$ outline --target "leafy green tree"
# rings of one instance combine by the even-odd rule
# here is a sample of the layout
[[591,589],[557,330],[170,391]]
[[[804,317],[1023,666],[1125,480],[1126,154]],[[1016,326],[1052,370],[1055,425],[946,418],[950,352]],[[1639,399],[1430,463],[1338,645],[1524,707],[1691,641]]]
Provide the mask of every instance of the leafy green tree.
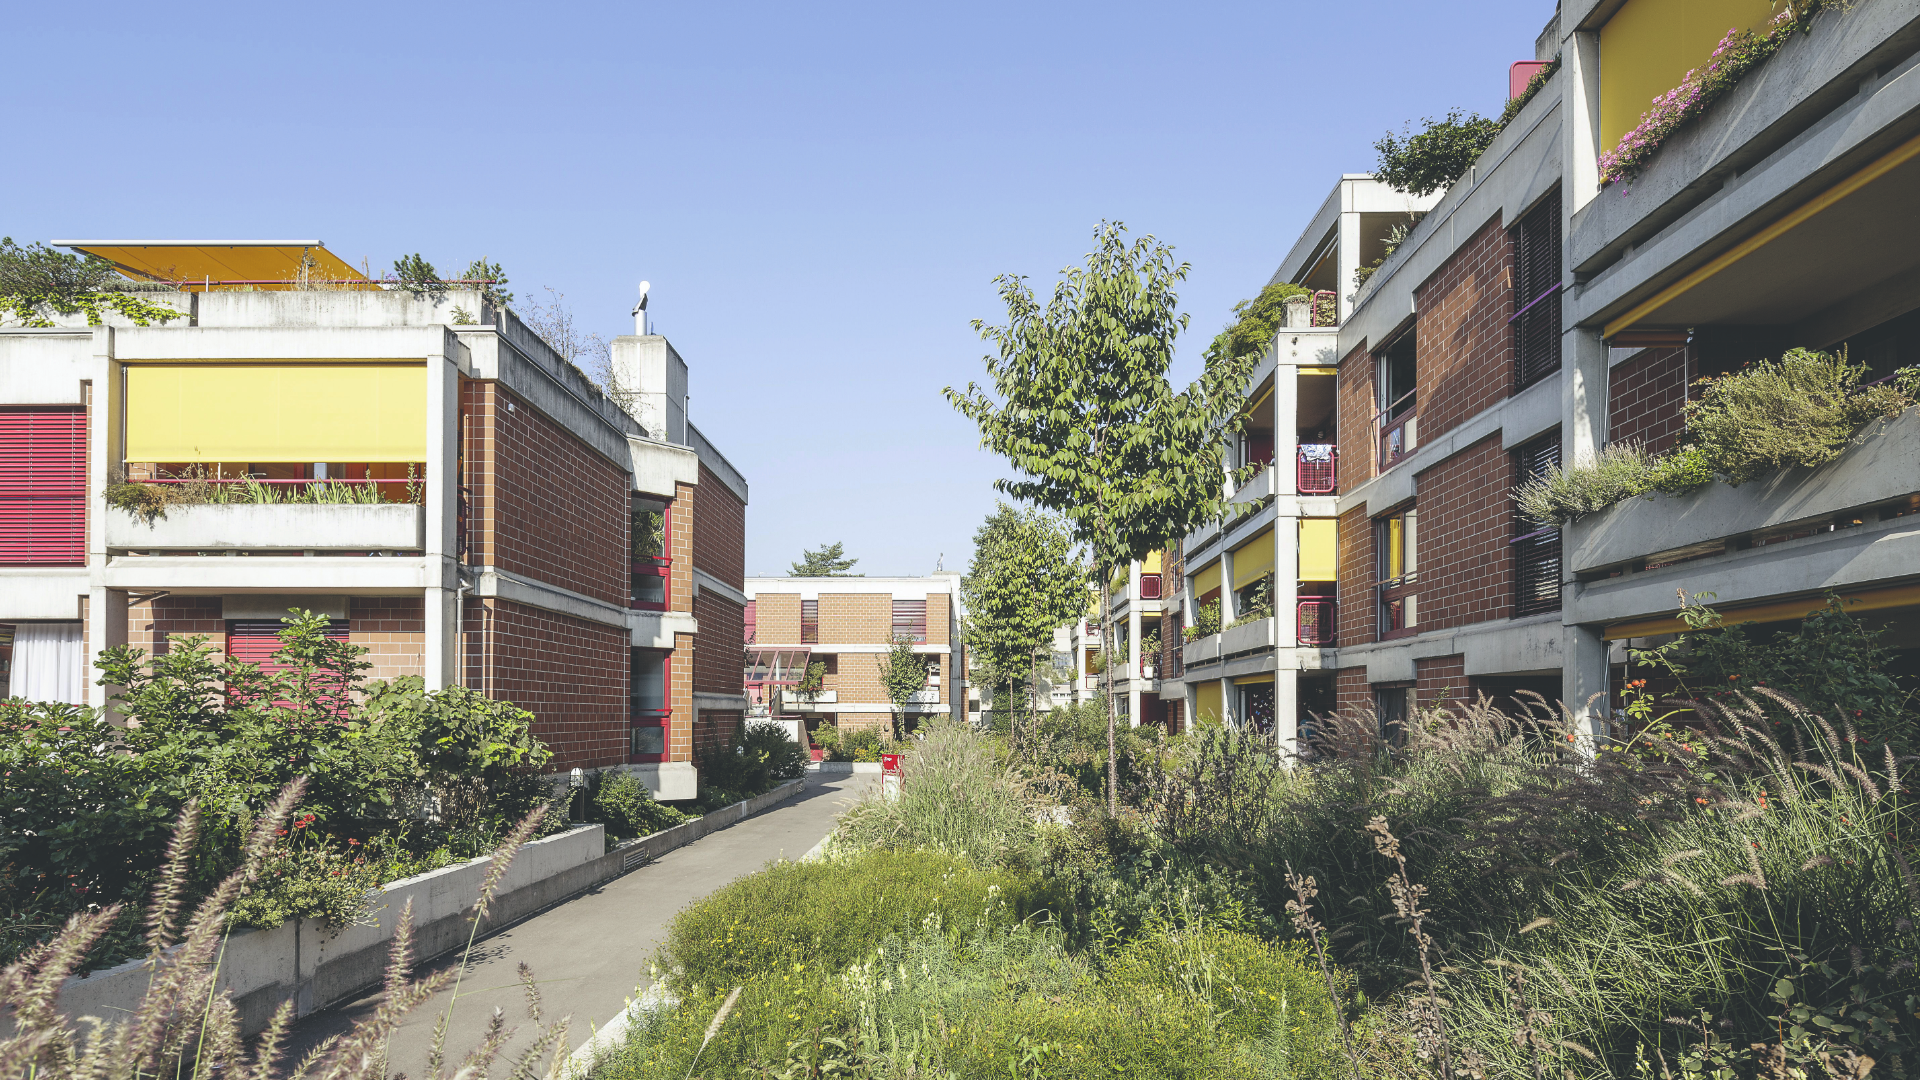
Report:
[[395,277],[404,289],[416,298],[438,300],[446,295],[450,287],[441,280],[435,267],[418,253],[413,253],[395,261],[393,268]]
[[0,316],[12,315],[25,327],[52,327],[47,310],[66,316],[84,312],[90,325],[101,325],[101,310],[114,310],[140,326],[186,317],[184,312],[131,295],[139,291],[170,290],[172,286],[132,281],[119,273],[112,263],[93,255],[72,255],[37,243],[21,246],[10,237],[0,237]]
[[[1016,685],[1030,712],[1039,657],[1048,649],[1054,630],[1084,613],[1089,600],[1085,565],[1077,558],[1069,531],[1060,517],[1041,509],[1022,510],[1002,502],[975,534],[975,551],[968,574],[962,579],[962,593],[967,611],[967,643],[972,658],[990,675],[996,703],[1005,700],[1010,711]],[[1020,729],[1009,710],[1011,738],[1018,745]]]
[[849,573],[851,567],[857,563],[858,558],[844,558],[843,542],[836,542],[819,548],[803,551],[802,561],[791,564],[793,577],[861,577],[865,575]]
[[912,640],[903,636],[897,638],[888,651],[877,658],[880,681],[893,707],[893,738],[904,738],[904,715],[913,695],[928,685],[928,661],[926,657],[915,652]]
[[485,301],[497,309],[511,307],[515,294],[504,290],[509,281],[501,264],[488,262],[484,257],[471,262],[462,276],[467,281],[488,281],[492,283],[479,286]]
[[[1226,436],[1240,422],[1237,413],[1258,353],[1223,348],[1206,358],[1200,378],[1177,394],[1167,381],[1177,336],[1190,322],[1178,309],[1175,289],[1190,267],[1174,261],[1172,250],[1149,235],[1129,244],[1123,223],[1100,223],[1085,267],[1068,268],[1043,309],[1022,276],[1003,275],[995,280],[1010,317],[1006,326],[971,325],[998,350],[984,359],[998,398],[970,383],[963,393],[947,387],[947,399],[980,427],[984,445],[1005,457],[1024,479],[995,481],[997,490],[1064,515],[1076,541],[1090,550],[1097,582],[1107,582],[1115,570],[1164,547],[1224,510]],[[1115,702],[1108,682],[1109,810],[1117,813],[1117,762],[1114,748]],[[1102,623],[1112,622],[1108,593],[1101,590]]]

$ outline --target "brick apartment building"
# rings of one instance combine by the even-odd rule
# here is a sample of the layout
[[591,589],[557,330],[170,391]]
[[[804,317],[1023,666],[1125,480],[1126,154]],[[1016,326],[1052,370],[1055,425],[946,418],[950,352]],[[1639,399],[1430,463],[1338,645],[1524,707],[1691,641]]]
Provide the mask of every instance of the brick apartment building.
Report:
[[944,713],[956,720],[967,720],[969,708],[964,652],[961,642],[960,574],[942,573],[924,577],[758,577],[745,579],[747,679],[754,715],[768,715],[771,685],[791,686],[814,662],[826,665],[822,689],[809,697],[786,691],[782,696],[782,716],[799,716],[811,732],[823,724],[849,730],[868,727],[889,728],[893,707],[880,679],[879,665],[896,640],[909,640],[928,665],[928,686],[916,694],[907,709],[910,724],[927,715]]
[[[1513,95],[1557,57],[1559,65],[1465,175],[1420,214],[1417,226],[1344,305],[1331,350],[1337,380],[1336,635],[1316,651],[1259,648],[1259,631],[1243,626],[1185,645],[1188,706],[1246,721],[1265,699],[1232,689],[1273,672],[1277,737],[1287,741],[1312,701],[1402,717],[1412,705],[1531,691],[1571,704],[1592,738],[1608,734],[1629,644],[1644,646],[1678,630],[1676,591],[1708,592],[1729,620],[1787,626],[1837,592],[1898,651],[1920,648],[1920,424],[1913,413],[1869,427],[1839,460],[1815,470],[1789,470],[1746,485],[1632,500],[1562,528],[1536,528],[1516,515],[1510,489],[1552,464],[1589,462],[1608,443],[1632,440],[1658,452],[1677,444],[1691,382],[1796,347],[1846,349],[1878,379],[1920,359],[1920,257],[1910,205],[1920,192],[1920,97],[1907,76],[1920,62],[1920,3],[1877,0],[1824,11],[1704,115],[1675,132],[1630,186],[1599,183],[1599,156],[1636,124],[1646,103],[1705,61],[1729,26],[1758,27],[1773,14],[1764,0],[1719,0],[1677,8],[1651,0],[1563,2],[1509,80]],[[1210,557],[1243,545],[1238,522],[1187,537],[1178,614],[1190,620],[1195,600],[1247,575]],[[1275,279],[1306,284],[1306,257],[1326,228],[1318,216]],[[1282,328],[1269,372],[1306,336]],[[1268,490],[1276,509],[1297,491]]]
[[[49,329],[0,329],[0,607],[11,693],[104,706],[90,663],[104,647],[124,643],[161,653],[176,636],[202,634],[229,653],[255,660],[271,654],[280,616],[296,605],[330,615],[340,636],[369,649],[370,677],[421,676],[428,687],[469,686],[531,710],[557,770],[630,768],[666,799],[695,795],[695,745],[725,741],[746,708],[735,647],[743,620],[744,479],[685,418],[686,366],[664,338],[646,333],[643,299],[635,334],[613,341],[613,369],[630,402],[618,405],[512,315],[465,288],[431,299],[366,283],[313,290],[258,282],[292,280],[303,259],[346,281],[359,276],[316,242],[216,245],[70,242],[139,276],[188,281],[181,291],[143,294],[180,311],[183,318],[140,328],[114,316],[95,328],[77,316]],[[224,501],[172,506],[152,523],[106,504],[103,491],[116,478],[234,493],[249,485],[295,494],[344,485],[380,495],[357,502]]]

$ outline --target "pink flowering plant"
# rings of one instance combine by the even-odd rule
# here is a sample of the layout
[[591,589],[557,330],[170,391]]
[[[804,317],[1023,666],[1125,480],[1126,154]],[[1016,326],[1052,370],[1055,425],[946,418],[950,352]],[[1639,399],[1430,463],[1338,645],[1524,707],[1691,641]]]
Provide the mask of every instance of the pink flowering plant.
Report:
[[1735,86],[1744,75],[1777,52],[1796,31],[1804,31],[1814,13],[1823,5],[1815,0],[1791,1],[1770,23],[1763,34],[1731,27],[1716,47],[1705,66],[1688,71],[1679,86],[1653,99],[1651,108],[1641,116],[1640,122],[1623,136],[1615,147],[1599,158],[1599,175],[1603,184],[1631,181],[1644,171],[1657,151],[1677,129],[1708,110],[1712,103]]

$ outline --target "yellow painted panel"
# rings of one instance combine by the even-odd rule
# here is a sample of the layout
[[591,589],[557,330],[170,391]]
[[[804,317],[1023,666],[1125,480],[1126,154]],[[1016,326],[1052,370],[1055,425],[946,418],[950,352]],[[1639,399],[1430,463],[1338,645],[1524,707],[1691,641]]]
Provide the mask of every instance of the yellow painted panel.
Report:
[[1162,566],[1162,552],[1156,551],[1149,554],[1143,562],[1142,572],[1148,574],[1156,574],[1161,572]]
[[1260,534],[1246,544],[1234,550],[1234,589],[1238,590],[1271,573],[1274,568],[1274,535],[1271,529]]
[[1334,367],[1313,367],[1301,366],[1297,370],[1299,376],[1336,376],[1338,369]]
[[1193,596],[1197,599],[1220,587],[1221,581],[1221,569],[1219,561],[1215,561],[1205,569],[1194,575],[1193,584]]
[[1760,29],[1774,13],[1770,0],[1629,0],[1600,30],[1600,131],[1602,152],[1610,151],[1650,107],[1653,99],[1679,86],[1688,71],[1708,64],[1715,47],[1730,29]]
[[426,460],[426,370],[424,364],[129,364],[126,368],[126,460],[144,462],[410,462]]
[[1216,681],[1207,681],[1199,684],[1196,688],[1196,699],[1195,708],[1196,720],[1209,718],[1215,723],[1224,718],[1221,685]]
[[1299,526],[1299,581],[1337,581],[1337,520],[1329,518],[1301,519]]
[[1272,673],[1265,673],[1238,677],[1233,680],[1235,685],[1257,685],[1270,684],[1274,682],[1274,677]]
[[[1723,625],[1781,621],[1805,617],[1825,608],[1828,600],[1823,596],[1776,602],[1740,609],[1722,611]],[[1900,586],[1841,595],[1844,609],[1850,613],[1920,605],[1920,586]],[[1687,628],[1678,617],[1659,617],[1606,626],[1604,640],[1619,640],[1677,633]]]

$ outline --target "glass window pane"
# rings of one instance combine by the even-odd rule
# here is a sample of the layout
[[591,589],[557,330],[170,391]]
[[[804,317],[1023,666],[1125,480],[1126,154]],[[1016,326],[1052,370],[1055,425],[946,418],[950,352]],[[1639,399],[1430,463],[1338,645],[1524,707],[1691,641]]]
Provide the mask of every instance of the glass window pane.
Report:
[[631,678],[632,710],[637,714],[655,713],[667,710],[666,653],[654,650],[634,650],[632,656]]
[[632,742],[631,754],[635,756],[650,755],[664,755],[666,751],[666,728],[662,725],[633,726],[631,733]]

